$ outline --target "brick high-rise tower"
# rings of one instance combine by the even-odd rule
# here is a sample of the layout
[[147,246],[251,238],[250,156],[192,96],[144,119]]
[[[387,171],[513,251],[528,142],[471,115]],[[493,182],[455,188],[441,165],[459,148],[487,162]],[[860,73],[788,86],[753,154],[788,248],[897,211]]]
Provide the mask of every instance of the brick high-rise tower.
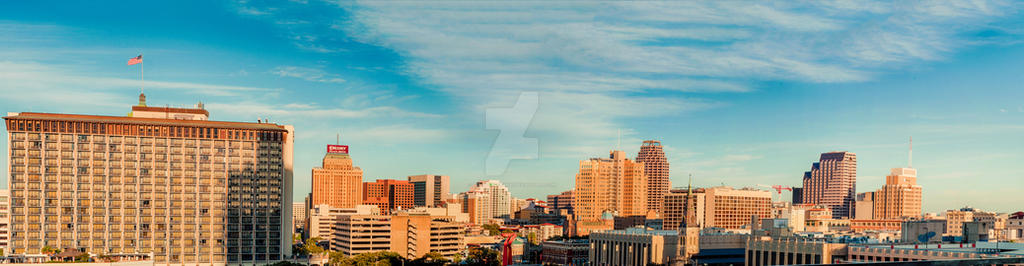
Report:
[[647,176],[647,201],[646,205],[649,210],[661,213],[663,209],[665,197],[668,193],[671,184],[669,178],[669,164],[660,141],[654,140],[645,140],[642,144],[637,156],[636,161],[644,164],[644,169]]
[[848,218],[852,216],[856,193],[856,170],[857,162],[855,153],[844,152],[830,152],[821,154],[820,161],[813,164],[811,171],[805,172],[803,179],[802,199],[804,204],[818,204],[827,206],[832,210],[833,218]]

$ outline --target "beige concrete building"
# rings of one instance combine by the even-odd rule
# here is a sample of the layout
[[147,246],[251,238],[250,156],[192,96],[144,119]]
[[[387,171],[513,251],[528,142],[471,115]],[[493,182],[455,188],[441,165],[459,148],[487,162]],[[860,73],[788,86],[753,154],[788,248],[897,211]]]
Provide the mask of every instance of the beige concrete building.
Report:
[[317,167],[312,169],[312,206],[326,204],[335,208],[352,208],[363,203],[363,172],[361,168],[353,165],[353,161],[348,152],[348,146],[336,145],[328,145],[327,152],[322,161],[322,167]]
[[305,202],[293,202],[292,205],[293,214],[292,216],[293,232],[300,232],[302,228],[305,228],[306,212]]
[[819,161],[813,164],[810,171],[804,172],[801,203],[806,204],[824,205],[831,209],[835,219],[849,218],[854,215],[857,174],[856,170],[857,162],[854,152],[834,152],[822,153]]
[[437,253],[450,259],[465,249],[464,238],[465,233],[463,224],[455,222],[453,216],[437,216],[400,211],[391,217],[391,251],[398,253],[409,259],[419,258],[431,252]]
[[644,140],[636,158],[636,162],[644,164],[644,171],[647,177],[647,210],[651,211],[658,214],[662,212],[665,197],[671,187],[669,162],[668,162],[664,151],[660,141],[656,140]]
[[140,94],[140,102],[128,117],[39,113],[11,113],[5,117],[8,133],[8,185],[11,195],[11,232],[10,246],[12,254],[36,254],[44,246],[80,249],[93,254],[113,254],[124,257],[152,257],[156,263],[207,263],[214,264],[261,263],[281,260],[291,255],[291,208],[293,127],[278,124],[208,121],[209,114],[200,104],[194,108],[148,107]]
[[316,237],[323,241],[330,241],[334,235],[333,230],[334,226],[341,217],[347,215],[363,215],[380,214],[380,210],[378,206],[372,205],[358,205],[353,208],[336,208],[325,204],[315,206],[309,210],[308,219],[306,224],[305,239]]
[[638,228],[630,228],[623,230],[614,230],[590,233],[590,265],[600,266],[611,265],[634,265],[667,264],[676,259],[680,241],[678,232],[667,230],[645,230]]
[[[946,232],[946,220],[931,219],[933,220],[921,220],[903,221],[901,225],[901,243],[939,243],[942,241],[942,237]],[[933,237],[928,237],[926,241],[921,241],[920,236],[927,235],[930,231]]]
[[916,183],[917,175],[916,169],[910,168],[893,168],[890,175],[886,177],[886,184],[880,189],[873,193],[874,197],[873,202],[873,215],[872,219],[879,220],[912,218],[916,218],[922,216],[922,187]]
[[790,238],[774,239],[765,237],[751,239],[746,243],[745,265],[755,266],[768,265],[787,265],[810,264],[832,264],[841,262],[846,260],[847,256],[847,244],[839,243],[831,243]]
[[351,256],[366,253],[391,250],[391,216],[375,214],[373,215],[343,215],[338,217],[333,228],[333,236],[330,241],[330,250],[342,252],[345,256]]
[[484,180],[478,182],[467,192],[482,198],[476,202],[477,207],[479,211],[480,220],[488,220],[494,218],[506,218],[511,217],[512,199],[511,193],[506,186],[497,180]]
[[962,226],[964,222],[974,221],[974,217],[976,210],[972,208],[967,207],[957,210],[947,210],[945,214],[946,220],[946,236],[961,236],[963,232],[962,231]]
[[339,215],[334,225],[333,236],[330,242],[331,250],[339,251],[348,256],[380,251],[390,251],[398,253],[409,258],[418,258],[430,252],[436,252],[447,258],[451,258],[465,248],[465,233],[463,224],[454,221],[455,217],[449,216],[437,216],[400,210],[391,215]]
[[771,192],[766,190],[761,190],[748,188],[738,189],[728,187],[720,186],[705,189],[705,214],[704,219],[705,227],[717,227],[729,229],[737,229],[750,224],[752,215],[763,219],[771,218]]
[[603,212],[608,211],[614,212],[618,216],[642,216],[647,214],[647,179],[642,163],[638,163],[626,158],[625,153],[621,151],[612,151],[609,158],[593,158],[588,160],[580,161],[578,174],[576,176],[576,183],[573,202],[573,208],[577,219],[592,221],[599,220]]
[[450,177],[441,175],[418,175],[414,176],[409,176],[408,181],[414,185],[414,206],[435,207],[443,207],[447,198],[449,198],[450,190]]

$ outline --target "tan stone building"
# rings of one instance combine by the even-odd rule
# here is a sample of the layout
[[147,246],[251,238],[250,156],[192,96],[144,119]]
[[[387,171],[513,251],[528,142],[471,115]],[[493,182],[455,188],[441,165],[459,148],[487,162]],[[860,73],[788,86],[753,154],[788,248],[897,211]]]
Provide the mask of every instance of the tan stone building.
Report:
[[669,230],[645,230],[638,228],[626,228],[628,229],[596,232],[590,234],[590,265],[600,266],[609,265],[646,265],[657,264],[666,265],[677,258],[680,242],[678,232]]
[[363,173],[362,169],[353,165],[353,161],[348,152],[347,148],[343,149],[336,149],[337,145],[330,145],[326,154],[322,160],[322,167],[317,167],[312,169],[312,206],[326,204],[335,208],[353,208],[362,203],[363,187]]
[[593,221],[600,219],[603,212],[607,211],[616,212],[616,216],[642,216],[647,214],[647,177],[644,172],[643,164],[627,159],[623,151],[612,151],[609,158],[593,158],[588,160],[580,161],[578,174],[576,176],[576,185],[574,194],[573,208],[577,219]]
[[879,220],[913,218],[920,217],[922,213],[922,187],[916,183],[917,173],[916,169],[910,168],[893,168],[890,175],[886,177],[886,184],[880,189],[873,193],[873,215],[872,219]]
[[37,254],[43,246],[78,249],[94,254],[113,254],[124,257],[151,257],[157,264],[172,263],[236,264],[278,261],[291,255],[291,200],[293,127],[278,124],[208,121],[209,114],[200,104],[193,108],[147,107],[144,95],[140,95],[140,101],[129,117],[40,113],[11,113],[5,117],[7,127],[11,200],[11,231],[10,246],[12,254]]
[[761,219],[771,218],[771,191],[754,189],[749,188],[737,189],[728,187],[720,186],[705,189],[705,212],[704,219],[705,227],[717,227],[729,229],[737,229],[749,224],[752,216],[757,216]]

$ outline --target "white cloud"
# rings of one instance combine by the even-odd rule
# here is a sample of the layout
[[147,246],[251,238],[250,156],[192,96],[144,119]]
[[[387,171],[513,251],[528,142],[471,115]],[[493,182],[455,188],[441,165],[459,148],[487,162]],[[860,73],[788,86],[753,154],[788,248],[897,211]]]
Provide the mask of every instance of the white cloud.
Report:
[[295,66],[279,66],[270,71],[270,73],[283,77],[297,78],[309,81],[329,83],[342,83],[346,81],[338,75],[327,72],[321,69]]
[[278,121],[287,119],[291,120],[320,119],[324,118],[343,119],[385,117],[420,118],[439,118],[443,116],[435,114],[407,111],[391,106],[380,106],[361,109],[321,108],[314,104],[300,103],[291,103],[279,105],[255,102],[210,102],[206,104],[208,110],[216,110],[221,113],[243,116],[255,116],[268,117]]

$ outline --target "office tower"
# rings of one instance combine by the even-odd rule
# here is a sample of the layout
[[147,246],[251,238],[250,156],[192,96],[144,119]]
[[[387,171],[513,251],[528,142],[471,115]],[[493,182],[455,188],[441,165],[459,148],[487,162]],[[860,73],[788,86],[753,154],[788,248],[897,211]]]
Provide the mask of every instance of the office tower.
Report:
[[9,161],[11,200],[11,249],[13,254],[38,254],[43,246],[77,249],[94,254],[106,254],[124,258],[152,258],[156,263],[191,264],[256,264],[278,261],[291,255],[291,208],[293,127],[278,124],[208,121],[209,113],[199,105],[194,108],[148,107],[140,94],[140,104],[133,107],[129,117],[40,113],[11,113],[6,118],[10,151]]
[[363,183],[363,191],[362,198],[363,204],[370,205],[375,205],[379,207],[382,215],[390,214],[392,210],[401,209],[408,209],[414,207],[413,192],[413,184],[407,181],[401,180],[392,180],[390,179],[384,180],[379,179],[374,182],[367,182]]
[[312,168],[312,199],[311,206],[326,204],[335,208],[352,208],[362,203],[363,172],[361,168],[354,166],[352,159],[348,153],[348,146],[342,145],[328,145],[326,154],[323,158],[321,167]]
[[10,190],[0,190],[0,251],[2,251],[4,255],[10,254],[9,246],[10,234]]
[[374,214],[372,215],[344,215],[338,216],[333,228],[333,236],[330,241],[330,250],[334,251],[338,251],[347,256],[352,256],[360,254],[391,250],[391,215],[384,215]]
[[292,205],[293,214],[292,216],[293,232],[301,232],[301,230],[304,226],[306,214],[305,203],[303,202],[293,202]]
[[792,197],[791,202],[794,206],[795,205],[803,204],[803,188],[801,187],[793,187],[792,190]]
[[704,226],[706,198],[703,188],[691,189],[693,190],[683,189],[673,189],[665,196],[664,207],[662,214],[663,226],[663,230],[680,230],[685,218],[692,217],[694,220],[692,224],[702,227]]
[[485,209],[484,214],[482,217],[486,219],[497,218],[506,218],[511,217],[512,198],[508,188],[499,181],[495,180],[485,180],[483,181],[478,181],[469,191],[482,195],[490,199],[483,201],[478,201],[478,204],[486,201],[487,205],[480,206]]
[[819,162],[814,163],[810,171],[805,172],[803,179],[802,203],[828,206],[831,210],[835,219],[848,218],[854,215],[853,211],[855,199],[857,174],[856,169],[857,162],[855,153],[841,151],[843,152],[830,152],[821,154]]
[[657,213],[661,213],[663,207],[664,197],[668,192],[671,185],[669,177],[669,165],[660,141],[654,140],[645,140],[642,144],[637,156],[636,162],[644,164],[644,170],[647,177],[647,209]]
[[573,204],[573,190],[568,190],[556,195],[547,195],[547,202],[548,206],[554,214],[565,215],[567,216],[573,214],[572,206]]
[[469,191],[458,194],[457,199],[461,205],[462,211],[468,214],[470,223],[478,225],[488,224],[490,220],[494,218],[492,205],[491,202],[492,198],[490,194],[480,191]]
[[416,176],[409,176],[408,179],[414,186],[414,206],[439,207],[443,207],[450,192],[449,176],[435,175],[418,175]]
[[771,217],[771,192],[766,190],[762,190],[746,188],[738,189],[729,187],[720,186],[705,189],[705,211],[704,222],[706,223],[705,227],[718,227],[728,229],[738,229],[751,223],[751,218],[755,216],[761,219],[766,219]]
[[886,176],[886,184],[880,189],[874,192],[874,219],[899,219],[913,217],[920,217],[922,214],[922,187],[916,183],[916,169],[910,168],[893,168],[890,175]]
[[576,176],[576,185],[574,195],[573,208],[578,220],[598,220],[604,211],[617,212],[617,216],[635,216],[646,215],[647,200],[646,196],[647,190],[647,183],[643,168],[643,164],[634,162],[628,159],[623,151],[612,151],[609,158],[596,158],[580,161],[578,174]]
[[873,220],[875,216],[875,202],[876,192],[865,192],[863,193],[858,193],[856,197],[855,208],[855,214],[852,218],[856,220]]

